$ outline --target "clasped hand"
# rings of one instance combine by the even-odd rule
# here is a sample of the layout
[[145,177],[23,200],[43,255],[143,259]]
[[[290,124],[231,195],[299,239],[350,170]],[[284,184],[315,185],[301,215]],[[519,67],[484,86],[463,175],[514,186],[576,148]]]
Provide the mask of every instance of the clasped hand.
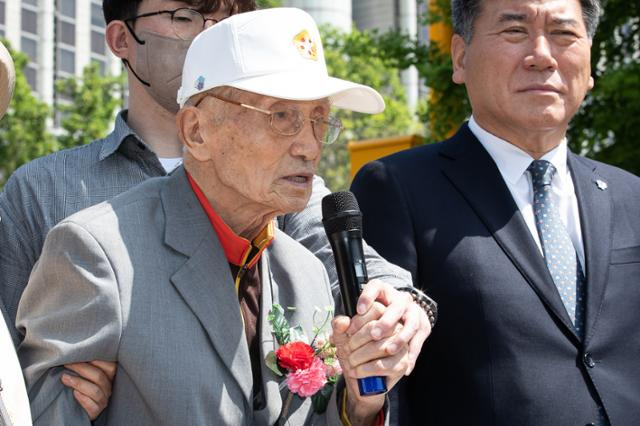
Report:
[[357,379],[372,376],[384,376],[389,390],[405,375],[409,374],[412,370],[423,343],[430,333],[431,329],[426,314],[413,300],[409,294],[397,291],[392,287],[378,280],[373,280],[365,286],[359,299],[357,308],[358,314],[352,318],[337,316],[332,323],[332,341],[337,349],[337,355],[342,368],[347,390],[347,414],[352,425],[361,424],[371,424],[384,405],[385,395],[361,397],[358,390]]

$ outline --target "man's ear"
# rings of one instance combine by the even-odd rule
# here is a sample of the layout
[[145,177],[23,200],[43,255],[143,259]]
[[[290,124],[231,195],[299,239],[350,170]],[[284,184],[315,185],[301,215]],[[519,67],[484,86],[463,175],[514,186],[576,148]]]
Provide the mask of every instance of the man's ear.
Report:
[[466,44],[463,38],[457,34],[452,35],[451,48],[451,56],[453,68],[452,77],[453,82],[457,84],[465,84],[465,64]]
[[129,37],[128,30],[124,22],[120,20],[113,20],[107,26],[105,32],[106,41],[109,48],[115,56],[121,59],[129,59],[131,46],[132,37]]
[[185,148],[196,160],[204,162],[210,160],[211,155],[206,142],[202,135],[202,129],[201,124],[205,118],[199,109],[192,106],[182,108],[177,112],[176,121],[179,136]]

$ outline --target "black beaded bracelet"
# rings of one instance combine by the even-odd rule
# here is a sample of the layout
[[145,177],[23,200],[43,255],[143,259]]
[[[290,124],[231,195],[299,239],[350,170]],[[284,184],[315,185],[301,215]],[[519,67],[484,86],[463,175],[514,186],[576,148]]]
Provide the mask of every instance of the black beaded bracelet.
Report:
[[438,312],[437,303],[423,292],[417,288],[413,287],[405,286],[407,287],[400,287],[396,288],[397,290],[407,292],[411,295],[415,303],[417,303],[426,313],[432,329],[433,329],[437,320]]

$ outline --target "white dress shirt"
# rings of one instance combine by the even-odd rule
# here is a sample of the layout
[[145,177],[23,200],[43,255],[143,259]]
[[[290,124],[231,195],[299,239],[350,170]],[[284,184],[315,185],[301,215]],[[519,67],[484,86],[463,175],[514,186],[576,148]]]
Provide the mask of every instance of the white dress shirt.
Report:
[[[11,337],[5,323],[2,313],[0,313],[0,385],[3,389],[0,392],[0,399],[9,416],[8,425],[15,426],[32,426],[29,402],[21,369],[16,355]],[[0,413],[0,424],[4,425],[2,416]]]
[[[491,134],[480,127],[472,116],[469,121],[469,128],[490,155],[498,168],[541,253],[542,248],[535,222],[533,207],[533,189],[531,176],[527,169],[534,159],[529,154],[512,144]],[[579,260],[584,272],[584,250],[579,215],[579,210],[572,177],[567,165],[567,142],[565,138],[559,145],[541,158],[553,164],[556,169],[556,173],[553,177],[551,184],[552,199],[559,208],[560,217],[567,230],[575,248]]]
[[166,173],[170,173],[180,165],[182,164],[183,158],[184,157],[158,157],[158,158]]

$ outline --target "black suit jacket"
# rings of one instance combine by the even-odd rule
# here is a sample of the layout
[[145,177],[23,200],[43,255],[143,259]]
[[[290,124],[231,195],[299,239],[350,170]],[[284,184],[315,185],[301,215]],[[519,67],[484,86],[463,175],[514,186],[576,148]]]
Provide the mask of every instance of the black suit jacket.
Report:
[[543,259],[519,211],[493,160],[465,124],[453,138],[444,142],[408,150],[368,164],[357,175],[352,186],[364,214],[364,238],[387,259],[410,270],[416,283],[439,303],[439,319],[406,386],[409,409],[404,421],[416,424],[453,425],[583,425],[597,421],[600,403],[613,425],[640,425],[640,179],[626,172],[570,153],[568,159],[577,195],[585,250],[587,283],[586,336],[582,341],[576,334]]

